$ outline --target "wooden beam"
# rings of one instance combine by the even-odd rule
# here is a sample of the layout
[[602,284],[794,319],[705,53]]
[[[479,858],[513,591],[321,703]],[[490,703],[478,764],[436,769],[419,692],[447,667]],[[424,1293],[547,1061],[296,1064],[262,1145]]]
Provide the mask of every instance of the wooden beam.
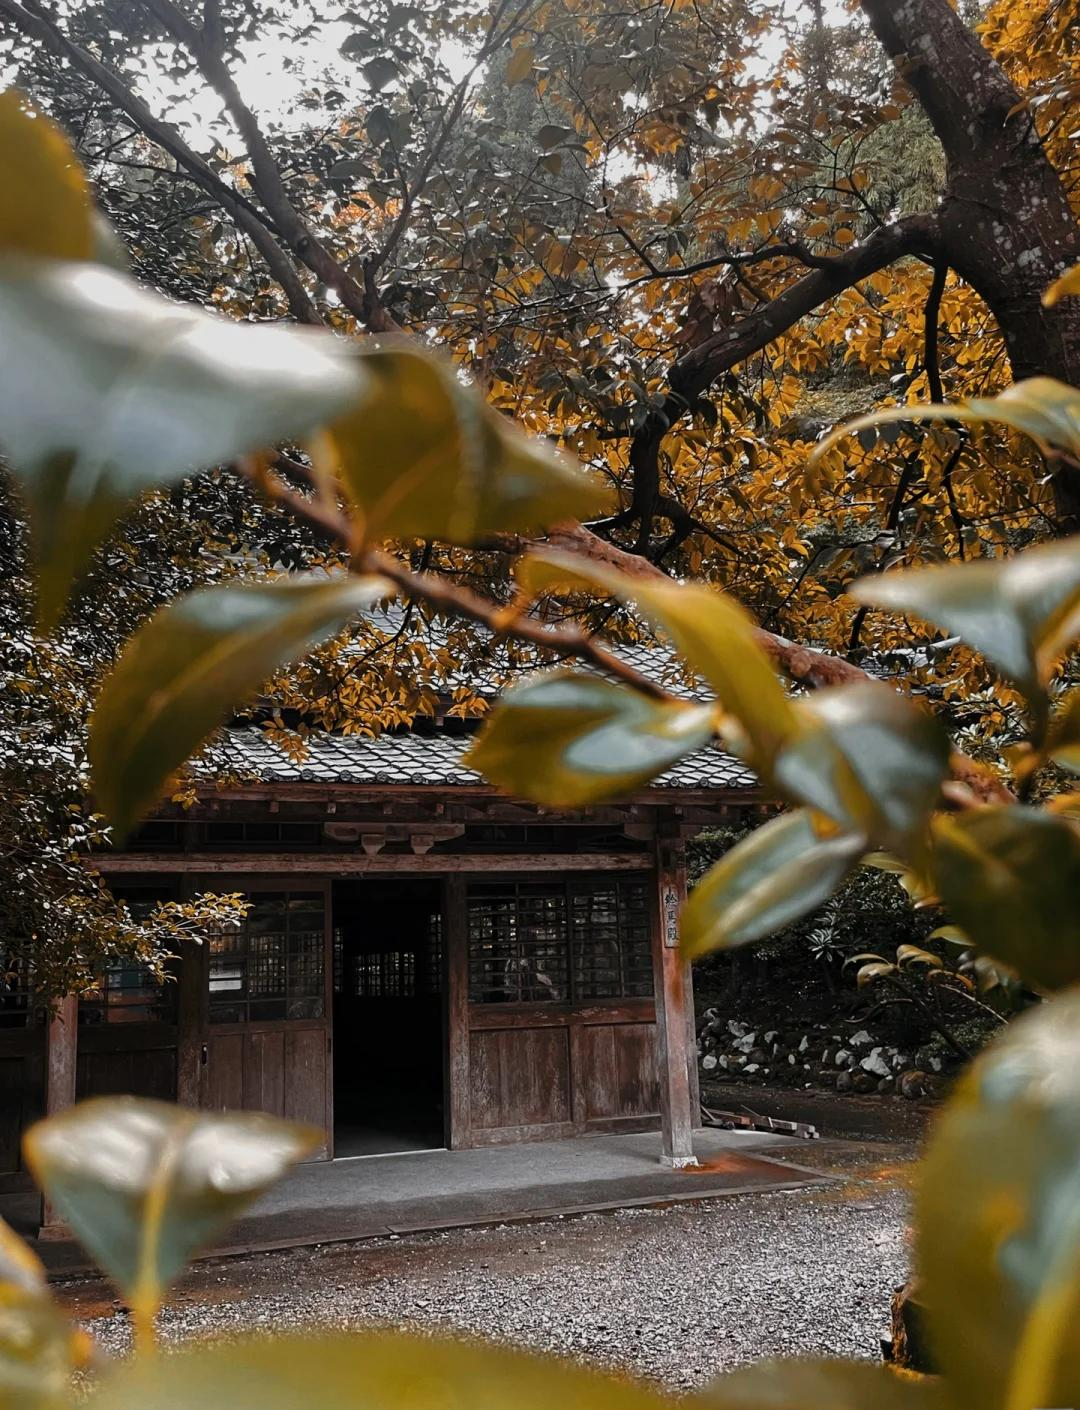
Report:
[[[78,996],[73,994],[64,997],[59,1003],[48,1024],[46,1039],[46,1079],[45,1110],[47,1118],[55,1116],[74,1105],[76,1092],[78,1017]],[[51,1202],[43,1196],[41,1203],[41,1222],[37,1238],[45,1240],[71,1239],[70,1231]]]
[[654,974],[660,1069],[663,1163],[678,1168],[696,1166],[692,1136],[699,1117],[694,1101],[692,1025],[687,1022],[688,1005],[692,1005],[689,965],[684,962],[678,947],[678,922],[686,892],[685,868],[682,848],[664,840],[657,846],[656,899],[654,910]]
[[444,854],[430,853],[426,855],[381,853],[370,856],[361,850],[347,852],[199,853],[195,852],[137,853],[94,853],[90,865],[104,875],[141,873],[256,874],[316,874],[326,876],[404,874],[449,875],[467,873],[518,872],[598,872],[651,870],[654,860],[646,853],[622,853]]
[[[525,808],[535,815],[543,815],[545,811],[527,800],[514,798],[489,786],[462,784],[358,784],[283,780],[277,782],[241,783],[227,788],[205,783],[197,785],[197,797],[203,804],[236,800],[277,799],[283,802],[294,800],[345,800],[359,803],[415,801],[476,804],[488,801],[496,805],[509,805]],[[732,803],[749,805],[761,802],[763,795],[758,787],[726,787],[710,788],[653,786],[619,800],[610,806],[621,807],[632,805],[695,805],[719,806]],[[551,810],[551,816],[559,816],[557,810]]]

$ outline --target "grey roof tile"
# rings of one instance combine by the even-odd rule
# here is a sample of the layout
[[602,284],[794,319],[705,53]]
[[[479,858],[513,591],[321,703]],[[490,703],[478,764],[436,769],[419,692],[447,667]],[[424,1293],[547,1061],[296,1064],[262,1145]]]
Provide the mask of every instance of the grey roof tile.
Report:
[[[396,734],[370,739],[359,736],[311,735],[307,757],[299,763],[292,760],[255,726],[224,730],[214,754],[217,768],[255,775],[265,783],[313,782],[413,786],[454,786],[483,784],[483,776],[461,763],[469,737],[445,734]],[[735,757],[717,748],[707,748],[685,758],[655,779],[652,786],[701,790],[753,789],[758,781],[748,767]]]

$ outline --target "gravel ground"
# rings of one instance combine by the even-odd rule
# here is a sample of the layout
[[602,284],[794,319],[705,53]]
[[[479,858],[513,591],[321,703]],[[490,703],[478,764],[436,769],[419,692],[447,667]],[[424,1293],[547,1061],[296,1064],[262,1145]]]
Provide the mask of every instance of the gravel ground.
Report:
[[[741,1363],[767,1356],[809,1353],[875,1358],[887,1325],[889,1293],[906,1273],[905,1225],[910,1147],[801,1147],[793,1158],[833,1170],[840,1183],[800,1191],[754,1194],[686,1204],[296,1250],[200,1265],[189,1273],[161,1321],[165,1341],[315,1323],[329,1328],[379,1324],[481,1335],[625,1369],[677,1389],[695,1386]],[[129,1342],[128,1318],[101,1281],[62,1285],[58,1295],[109,1351],[124,1352]]]

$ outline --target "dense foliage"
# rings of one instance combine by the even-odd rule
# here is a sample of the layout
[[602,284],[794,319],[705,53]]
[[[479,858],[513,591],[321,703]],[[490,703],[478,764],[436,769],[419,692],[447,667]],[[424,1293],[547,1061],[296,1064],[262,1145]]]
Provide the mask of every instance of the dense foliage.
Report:
[[[395,594],[579,664],[527,677],[495,707],[471,750],[473,764],[510,792],[560,806],[580,806],[630,791],[718,737],[748,760],[770,794],[788,807],[729,850],[701,878],[681,919],[686,959],[755,941],[819,908],[870,854],[885,853],[908,887],[943,904],[970,946],[1053,1000],[1023,1018],[976,1064],[933,1136],[917,1206],[917,1257],[941,1379],[901,1379],[882,1366],[795,1362],[750,1369],[703,1392],[697,1403],[715,1408],[1029,1410],[1079,1399],[1073,1316],[1080,1286],[1075,1190],[1079,1155],[1080,828],[1078,794],[1046,785],[1080,768],[1077,693],[1066,693],[1068,663],[1080,638],[1080,537],[977,560],[870,574],[849,587],[854,604],[894,619],[914,620],[927,642],[959,638],[979,677],[1001,681],[1015,713],[1007,776],[959,752],[944,712],[757,626],[702,562],[704,581],[668,576],[654,553],[628,551],[619,528],[638,527],[632,548],[651,548],[658,503],[640,501],[642,448],[658,452],[686,408],[670,406],[792,330],[775,309],[822,307],[922,248],[957,251],[997,318],[1014,369],[1025,375],[999,397],[929,415],[948,418],[944,440],[918,430],[924,413],[907,409],[897,442],[929,455],[949,444],[1004,474],[998,459],[1022,432],[1048,468],[1038,474],[1024,452],[1007,483],[1022,487],[1025,512],[985,550],[1071,525],[1073,477],[1080,459],[1080,393],[1064,381],[1079,304],[1062,256],[1077,240],[1050,152],[1069,108],[1056,34],[1062,6],[1041,13],[1048,64],[1029,76],[1028,105],[1000,110],[1016,91],[947,5],[864,6],[879,40],[892,54],[903,24],[922,24],[923,58],[905,71],[946,151],[945,198],[930,229],[888,220],[861,240],[828,203],[821,236],[796,231],[798,262],[809,239],[832,240],[841,254],[810,255],[810,271],[686,353],[694,376],[670,375],[630,435],[631,486],[613,506],[607,455],[584,453],[591,470],[526,437],[420,343],[375,339],[358,349],[323,332],[227,323],[139,287],[103,262],[87,182],[58,130],[11,92],[0,98],[0,434],[30,525],[37,642],[51,637],[82,574],[99,566],[125,514],[183,484],[194,470],[222,464],[332,548],[315,570],[268,578],[265,560],[223,566],[208,584],[170,599],[141,623],[98,688],[87,746],[95,797],[120,836],[169,786],[175,771],[258,686]],[[254,1340],[184,1352],[174,1362],[152,1356],[154,1316],[169,1283],[201,1244],[308,1148],[313,1134],[263,1117],[224,1117],[136,1102],[91,1103],[33,1129],[27,1160],[57,1207],[131,1304],[144,1355],[91,1389],[91,1404],[657,1407],[669,1402],[647,1389],[482,1348],[402,1337]],[[86,1340],[72,1334],[49,1299],[36,1261],[11,1234],[0,1239],[0,1385],[11,1404],[65,1404],[73,1366],[85,1365]],[[326,293],[309,290],[300,266],[334,291],[338,308],[386,331],[376,262],[373,280],[343,282],[333,250],[285,226],[260,246],[299,315]],[[559,619],[587,603],[616,604],[625,618],[665,637],[709,692],[690,702],[641,677],[595,635]],[[1040,210],[1035,257],[1012,247],[1007,210],[996,250],[1009,301],[983,262],[982,229],[968,228],[950,182],[986,178],[985,161],[1012,161],[1021,214]],[[152,4],[189,56],[172,76],[214,75],[235,118],[246,113],[222,59],[247,34],[222,31],[211,3],[202,28],[170,3]],[[544,97],[583,77],[543,31],[515,26],[502,82]],[[258,129],[244,130],[263,216],[238,189],[201,177],[256,240],[250,221],[288,221]],[[657,84],[693,79],[698,7],[671,7],[686,44],[680,66],[652,32],[635,52]],[[505,592],[476,592],[452,571],[494,538],[514,562]],[[413,58],[403,34],[392,56],[353,44],[370,89],[393,89]],[[368,110],[364,137],[408,149],[394,93]],[[985,101],[996,121],[947,140],[960,97],[949,82],[971,80],[968,104]],[[56,48],[55,17],[40,6],[0,0],[0,12]],[[816,453],[823,503],[851,447],[825,442]],[[590,148],[571,112],[546,154]],[[708,36],[737,47],[749,31],[742,7]],[[702,103],[751,84],[746,57]],[[405,186],[399,216],[419,206],[448,134],[417,193]],[[1051,113],[1045,146],[1036,143],[1028,113]],[[657,139],[680,179],[694,161]],[[559,280],[579,271],[559,239]],[[790,244],[783,218],[756,228]],[[507,11],[486,18],[485,36],[502,33]],[[613,537],[605,542],[572,522],[587,518]],[[773,279],[774,247],[752,262]],[[282,472],[277,447],[304,445]],[[84,75],[88,50],[62,51]],[[228,545],[206,544],[207,558],[228,560]]]

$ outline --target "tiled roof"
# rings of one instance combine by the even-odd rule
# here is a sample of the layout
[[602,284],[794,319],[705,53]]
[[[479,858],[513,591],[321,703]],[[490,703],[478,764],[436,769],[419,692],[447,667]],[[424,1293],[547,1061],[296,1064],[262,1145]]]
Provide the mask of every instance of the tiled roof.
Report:
[[[310,737],[306,759],[295,763],[256,726],[224,730],[214,754],[216,768],[254,775],[266,783],[309,783],[417,786],[455,786],[484,784],[483,776],[461,763],[469,742],[468,736],[441,733],[384,735],[376,739],[322,734]],[[742,790],[756,787],[756,777],[739,759],[716,748],[705,748],[685,758],[654,780],[652,786],[666,788]]]

